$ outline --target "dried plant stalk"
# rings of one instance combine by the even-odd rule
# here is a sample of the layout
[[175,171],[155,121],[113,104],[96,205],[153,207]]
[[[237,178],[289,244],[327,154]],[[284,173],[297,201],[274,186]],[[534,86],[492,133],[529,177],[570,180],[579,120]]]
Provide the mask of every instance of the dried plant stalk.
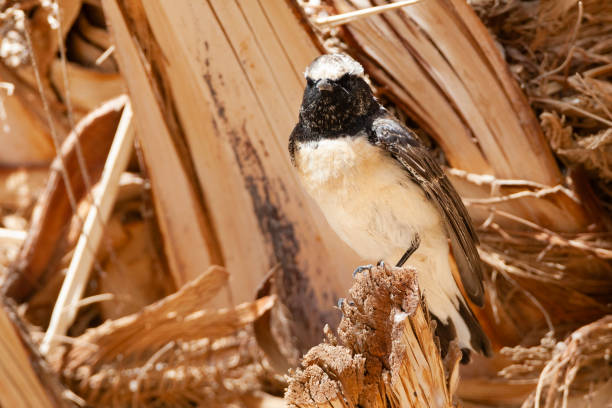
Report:
[[580,400],[591,400],[591,406],[598,406],[595,401],[609,401],[612,394],[612,371],[609,365],[609,357],[612,352],[612,315],[608,315],[573,332],[565,341],[557,343],[551,336],[543,338],[540,346],[507,348],[501,351],[513,359],[513,364],[505,368],[501,373],[505,378],[514,381],[530,382],[537,385],[536,389],[523,404],[522,408],[539,407],[561,407],[572,406]]
[[205,339],[183,343],[170,342],[155,352],[141,358],[129,362],[109,364],[92,373],[82,369],[76,372],[71,372],[67,380],[80,395],[92,406],[130,407],[137,406],[155,407],[230,406],[271,408],[278,405],[280,398],[270,396],[262,391],[262,380],[265,376],[256,345],[250,332],[246,329],[233,336],[219,339],[213,342]]
[[[566,166],[582,176],[574,181],[579,187],[588,183],[583,168],[601,197],[601,205],[609,210],[612,191],[609,186],[612,179],[608,170],[611,157],[610,153],[609,130],[612,126],[612,100],[610,96],[612,88],[609,75],[612,70],[612,61],[610,54],[612,26],[608,23],[612,17],[612,3],[600,0],[570,0],[564,1],[544,0],[537,3],[520,0],[514,0],[502,7],[491,1],[480,1],[477,10],[479,15],[487,24],[505,50],[507,60],[533,105],[540,114],[541,124],[552,149]],[[607,224],[608,231],[611,224],[609,218]],[[607,214],[601,213],[606,222]]]
[[[213,266],[198,278],[181,288],[178,292],[144,308],[141,312],[126,316],[106,323],[88,331],[77,339],[77,345],[68,354],[69,368],[74,368],[86,364],[91,367],[110,361],[120,354],[139,354],[151,348],[159,347],[172,340],[188,340],[206,337],[215,338],[230,334],[270,308],[273,302],[273,297],[263,298],[251,304],[243,304],[231,309],[203,310],[202,305],[213,297],[227,281],[227,272],[221,267]],[[91,343],[98,345],[94,350],[90,347]]]
[[76,143],[80,143],[84,158],[87,164],[88,177],[93,183],[99,179],[125,103],[125,97],[119,97],[94,110],[80,122],[62,145],[62,158],[57,158],[51,166],[52,170],[45,189],[38,202],[34,212],[28,236],[16,260],[12,265],[8,283],[4,289],[6,294],[20,302],[25,301],[55,273],[56,262],[63,254],[61,245],[73,213],[73,211],[61,173],[61,161],[65,163],[76,202],[80,200],[87,194],[85,182],[80,172],[77,158]]
[[42,353],[47,354],[56,343],[55,337],[59,335],[63,336],[74,322],[78,309],[77,305],[85,290],[95,258],[97,250],[103,238],[104,230],[114,206],[119,188],[120,175],[125,171],[133,150],[134,138],[133,113],[129,100],[124,105],[123,112],[100,179],[100,191],[92,193],[93,203],[82,226],[82,230],[75,248],[74,254],[64,280],[56,303],[53,309],[49,326],[40,347]]
[[[248,332],[235,334],[270,309],[274,303],[274,297],[264,297],[254,302],[227,309],[203,309],[203,307],[227,281],[228,274],[222,267],[213,266],[205,273],[176,292],[134,314],[105,323],[74,339],[72,348],[61,360],[65,362],[61,370],[66,382],[89,402],[95,405],[132,406],[138,403],[150,406],[188,406],[193,403],[215,403],[220,405],[260,389],[258,378],[262,369],[256,358],[254,339]],[[58,369],[62,364],[58,358],[55,362]]]
[[35,94],[26,87],[24,83],[12,72],[0,62],[0,138],[3,148],[0,154],[0,164],[4,166],[10,166],[28,164],[32,165],[45,164],[51,161],[53,157],[53,145],[46,125],[40,116],[25,102]]
[[66,69],[69,80],[69,93],[66,92],[62,69],[62,61],[59,58],[52,63],[50,73],[50,79],[54,87],[56,87],[62,95],[70,94],[71,102],[77,112],[82,114],[94,109],[102,103],[108,100],[116,97],[126,92],[124,81],[120,75],[116,72],[112,73],[100,72],[92,69],[88,69],[71,62],[66,62]]

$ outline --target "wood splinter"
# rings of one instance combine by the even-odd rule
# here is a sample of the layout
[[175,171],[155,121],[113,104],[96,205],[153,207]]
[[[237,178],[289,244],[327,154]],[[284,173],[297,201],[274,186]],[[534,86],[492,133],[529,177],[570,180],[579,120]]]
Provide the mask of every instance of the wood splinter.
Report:
[[441,358],[434,334],[435,327],[431,323],[420,294],[414,269],[379,266],[357,275],[348,297],[341,305],[343,316],[337,332],[337,337],[328,332],[327,341],[314,347],[303,357],[302,368],[292,372],[285,398],[290,407],[358,407],[452,407],[452,397],[457,385],[459,360],[462,353],[453,342],[445,359]]
[[322,17],[316,19],[316,25],[322,28],[325,27],[334,27],[346,24],[358,19],[367,17],[418,3],[423,0],[404,0],[402,1],[398,1],[393,3],[370,7],[344,13],[330,16]]
[[89,211],[75,249],[75,253],[69,267],[52,314],[50,323],[40,347],[42,353],[46,355],[56,343],[57,335],[65,335],[76,317],[78,309],[77,305],[84,292],[91,268],[94,262],[97,249],[103,237],[105,225],[111,213],[118,190],[120,176],[127,166],[131,155],[135,134],[132,122],[132,112],[130,103],[127,101],[101,177],[100,186],[100,192],[94,195],[94,204]]

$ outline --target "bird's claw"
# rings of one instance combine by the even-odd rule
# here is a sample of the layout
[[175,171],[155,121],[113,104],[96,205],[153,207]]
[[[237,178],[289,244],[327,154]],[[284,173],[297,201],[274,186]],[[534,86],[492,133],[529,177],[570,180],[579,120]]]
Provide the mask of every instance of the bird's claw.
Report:
[[353,272],[353,278],[365,270],[369,270],[373,268],[373,264],[370,264],[366,265],[358,266]]
[[341,311],[342,309],[342,307],[345,301],[345,298],[339,298],[337,302],[337,306]]
[[383,261],[382,259],[378,261],[377,266],[378,267],[383,267],[384,269],[385,265],[384,259]]

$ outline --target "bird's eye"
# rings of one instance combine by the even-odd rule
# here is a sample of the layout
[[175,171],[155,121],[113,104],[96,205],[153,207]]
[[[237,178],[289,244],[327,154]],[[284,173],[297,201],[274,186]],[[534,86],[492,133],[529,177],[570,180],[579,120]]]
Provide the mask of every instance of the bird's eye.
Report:
[[314,85],[315,84],[314,80],[308,77],[307,79],[306,77],[307,83],[307,85],[310,87]]

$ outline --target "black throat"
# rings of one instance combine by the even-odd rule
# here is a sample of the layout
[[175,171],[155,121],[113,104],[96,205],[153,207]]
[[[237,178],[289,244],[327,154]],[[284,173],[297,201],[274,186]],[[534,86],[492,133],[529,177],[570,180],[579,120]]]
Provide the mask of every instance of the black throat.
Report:
[[371,138],[372,126],[375,119],[386,114],[386,110],[377,103],[377,106],[372,108],[368,114],[353,117],[351,121],[340,124],[340,126],[332,128],[326,127],[312,126],[312,122],[304,121],[300,116],[300,120],[291,133],[289,140],[289,150],[291,161],[295,166],[295,157],[296,143],[301,143],[326,139],[332,139],[349,136],[355,136],[364,131],[370,141]]
[[368,118],[381,107],[374,97],[368,85],[361,77],[345,74],[340,78],[331,80],[327,79],[315,80],[308,78],[299,115],[299,121],[303,128],[318,134],[322,137],[338,137],[338,135],[356,134],[364,125]]
[[346,74],[339,79],[322,81],[308,78],[299,114],[299,120],[290,137],[289,144],[289,150],[293,160],[296,143],[358,135],[362,131],[369,135],[373,120],[385,112],[384,108],[376,101],[369,86],[362,78]]
[[312,134],[312,139],[329,138],[335,138],[348,135],[354,135],[360,131],[367,128],[368,122],[372,122],[372,117],[380,108],[379,104],[374,102],[364,115],[355,115],[352,107],[342,102],[338,104],[328,103],[318,103],[311,107],[307,110],[301,109],[299,123],[307,132]]

